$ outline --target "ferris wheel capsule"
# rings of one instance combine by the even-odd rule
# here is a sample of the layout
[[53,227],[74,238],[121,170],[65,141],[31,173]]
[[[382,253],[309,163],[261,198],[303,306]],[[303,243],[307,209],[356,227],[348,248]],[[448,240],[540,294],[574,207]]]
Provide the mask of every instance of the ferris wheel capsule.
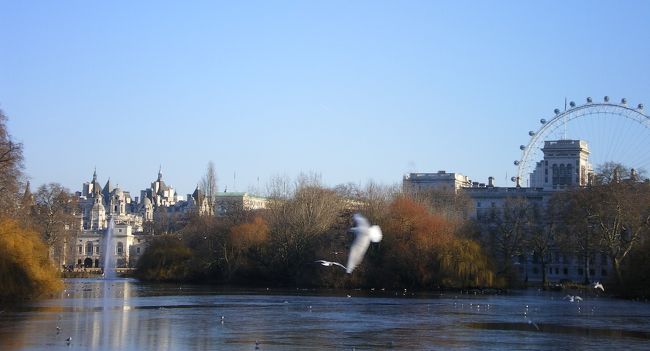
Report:
[[591,97],[587,97],[587,100],[586,98],[587,103],[592,103],[593,101]]
[[557,116],[560,112],[560,110],[556,108],[555,110],[554,108],[554,112]]
[[637,108],[640,110],[643,110],[644,109],[644,105],[641,103],[639,103]]
[[528,132],[529,136],[534,136],[536,133],[534,131],[530,131]]
[[542,119],[544,118],[540,119],[540,123],[542,124],[546,124],[547,120],[546,122],[546,119]]
[[517,178],[514,176],[510,178],[512,179],[511,180],[512,182],[516,182]]
[[604,98],[604,102],[609,102],[609,96],[605,96]]
[[571,108],[574,108],[576,105],[574,101],[571,101],[569,104]]
[[520,145],[519,149],[520,147],[520,150],[524,151],[522,150],[525,150],[526,146],[524,145]]
[[516,160],[513,162],[515,166],[518,166],[520,163],[520,161],[518,160]]
[[621,104],[624,105],[628,104],[627,103],[627,99],[626,98],[622,98],[621,100]]

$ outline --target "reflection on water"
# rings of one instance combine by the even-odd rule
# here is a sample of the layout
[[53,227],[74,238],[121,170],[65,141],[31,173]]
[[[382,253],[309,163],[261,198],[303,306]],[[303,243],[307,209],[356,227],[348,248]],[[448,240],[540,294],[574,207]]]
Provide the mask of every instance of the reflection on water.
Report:
[[[260,350],[277,350],[298,349],[305,350],[460,349],[629,349],[647,349],[650,342],[650,306],[645,303],[617,300],[592,296],[579,303],[570,303],[559,293],[530,291],[508,296],[448,294],[406,296],[403,292],[373,291],[255,290],[239,291],[205,287],[143,284],[133,280],[88,280],[67,280],[66,290],[60,298],[36,302],[30,305],[0,312],[0,350],[254,350],[257,342]],[[69,345],[65,340],[71,337]]]

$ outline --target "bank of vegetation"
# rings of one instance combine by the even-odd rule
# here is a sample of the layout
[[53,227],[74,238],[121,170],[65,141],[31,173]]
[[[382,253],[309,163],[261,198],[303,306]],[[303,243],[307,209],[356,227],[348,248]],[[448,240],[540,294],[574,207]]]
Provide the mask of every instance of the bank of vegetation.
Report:
[[[502,204],[477,212],[464,193],[435,192],[405,192],[398,188],[370,184],[363,188],[352,185],[329,188],[322,185],[317,176],[303,176],[296,180],[276,179],[271,184],[268,209],[255,211],[231,211],[222,216],[191,216],[181,226],[174,229],[159,227],[151,248],[139,261],[138,274],[143,279],[166,281],[184,281],[235,284],[300,286],[433,289],[482,288],[515,288],[530,285],[523,266],[528,254],[540,269],[541,287],[550,285],[549,267],[570,257],[583,265],[584,277],[572,283],[574,287],[591,282],[596,259],[609,262],[611,270],[605,283],[609,293],[631,296],[648,296],[650,284],[650,261],[645,254],[650,247],[650,182],[641,179],[638,172],[626,172],[624,166],[611,163],[602,166],[588,187],[558,192],[542,203],[519,196],[507,197]],[[382,226],[385,239],[371,246],[363,262],[351,275],[336,267],[324,267],[313,262],[319,259],[346,263],[348,249],[354,237],[347,232],[354,212],[362,212],[371,222]]]
[[22,145],[13,141],[6,127],[7,118],[0,110],[0,288],[0,303],[8,303],[27,300],[40,296],[54,293],[62,288],[62,282],[49,257],[50,251],[41,236],[40,227],[33,221],[31,201],[32,195],[28,192],[29,187],[22,172]]
[[[333,287],[359,287],[436,289],[446,287],[495,287],[504,285],[496,275],[492,262],[477,242],[471,239],[471,229],[464,221],[452,214],[437,213],[424,202],[403,195],[394,189],[371,185],[355,195],[343,188],[329,189],[321,185],[316,177],[303,177],[294,183],[282,182],[285,192],[273,191],[267,210],[246,212],[242,211],[224,216],[195,216],[189,219],[187,225],[179,231],[156,237],[138,263],[138,273],[141,278],[156,280],[171,280],[236,284]],[[354,237],[349,232],[353,212],[363,212],[370,221],[382,227],[384,238],[380,243],[371,245],[362,264],[350,275],[339,267],[324,267],[314,262],[320,258],[346,264],[348,249]]]

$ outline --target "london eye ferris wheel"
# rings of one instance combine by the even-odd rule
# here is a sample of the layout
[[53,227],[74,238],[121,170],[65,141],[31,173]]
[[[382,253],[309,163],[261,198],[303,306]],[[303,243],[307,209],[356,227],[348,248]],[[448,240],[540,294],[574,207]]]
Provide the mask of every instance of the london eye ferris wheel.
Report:
[[527,144],[520,145],[521,157],[513,162],[517,168],[515,176],[510,179],[523,186],[529,186],[530,175],[535,168],[537,163],[543,159],[542,149],[545,141],[558,140],[583,140],[588,143],[589,153],[589,162],[596,169],[608,162],[614,162],[636,170],[641,174],[650,170],[650,117],[646,114],[643,104],[629,106],[627,100],[623,98],[618,102],[612,102],[609,97],[605,96],[602,102],[596,102],[591,98],[586,98],[586,103],[579,105],[572,101],[565,107],[564,111],[555,108],[553,116],[539,119],[540,127],[536,130],[532,130],[528,132],[530,138]]

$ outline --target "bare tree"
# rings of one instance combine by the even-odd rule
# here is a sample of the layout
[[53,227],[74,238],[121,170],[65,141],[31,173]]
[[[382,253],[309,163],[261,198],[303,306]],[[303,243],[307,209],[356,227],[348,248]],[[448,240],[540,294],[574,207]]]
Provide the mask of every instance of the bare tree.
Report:
[[214,214],[216,200],[217,190],[217,178],[215,169],[213,161],[209,161],[205,174],[202,178],[200,184],[200,189],[204,194],[208,202],[209,210],[210,214]]
[[615,183],[626,180],[637,181],[647,179],[645,169],[635,169],[616,162],[606,162],[596,167],[596,173],[594,177],[594,181],[595,185],[601,185]]
[[487,247],[491,250],[499,265],[503,274],[508,278],[512,278],[514,273],[512,265],[515,257],[525,254],[524,250],[525,246],[525,240],[529,232],[532,218],[531,214],[532,208],[530,203],[526,198],[521,197],[507,198],[502,207],[494,207],[487,216],[483,217],[481,225],[484,233],[482,240]]
[[555,243],[556,230],[558,223],[558,213],[559,209],[556,205],[554,208],[552,200],[546,211],[539,206],[533,205],[529,213],[529,220],[525,247],[538,259],[541,266],[542,279],[542,283],[545,287],[548,283],[547,270],[547,264],[550,263],[552,251]]
[[13,142],[6,126],[7,118],[0,109],[0,215],[10,216],[14,215],[19,202],[20,182],[22,175],[23,159],[22,148],[22,144]]
[[587,190],[591,192],[592,198],[586,206],[587,215],[591,224],[593,224],[599,236],[602,249],[611,259],[618,283],[623,284],[621,269],[621,263],[640,240],[642,235],[650,230],[650,209],[647,204],[650,199],[650,186],[646,183],[617,183],[599,187],[595,187]]
[[64,263],[64,249],[66,242],[70,242],[70,239],[77,228],[77,223],[75,215],[77,205],[74,196],[72,196],[69,190],[57,183],[51,183],[39,187],[35,195],[34,218],[36,225],[40,232],[43,240],[49,249],[49,257],[59,265]]
[[296,182],[295,191],[290,197],[286,197],[287,182],[276,182],[280,189],[271,189],[271,194],[278,194],[271,198],[267,214],[269,221],[269,236],[275,251],[275,259],[279,265],[279,269],[283,270],[291,276],[297,278],[305,265],[312,258],[307,255],[313,248],[314,243],[318,240],[319,236],[329,230],[338,220],[343,204],[336,192],[322,186],[318,177],[313,175],[309,176],[302,175]]

